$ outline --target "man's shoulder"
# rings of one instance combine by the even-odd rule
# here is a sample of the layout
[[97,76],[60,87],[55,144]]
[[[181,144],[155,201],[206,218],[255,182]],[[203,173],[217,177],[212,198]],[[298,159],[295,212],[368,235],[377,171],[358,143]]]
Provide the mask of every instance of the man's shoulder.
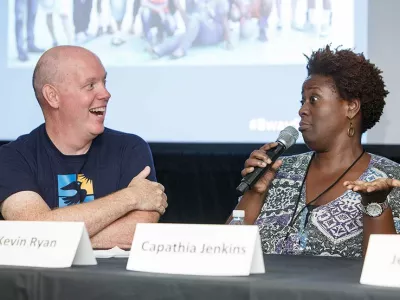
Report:
[[18,152],[23,154],[32,152],[33,151],[38,147],[38,144],[39,138],[43,130],[44,125],[40,125],[40,126],[31,131],[30,133],[19,136],[16,140],[10,142],[0,147],[0,153],[6,151],[13,151]]

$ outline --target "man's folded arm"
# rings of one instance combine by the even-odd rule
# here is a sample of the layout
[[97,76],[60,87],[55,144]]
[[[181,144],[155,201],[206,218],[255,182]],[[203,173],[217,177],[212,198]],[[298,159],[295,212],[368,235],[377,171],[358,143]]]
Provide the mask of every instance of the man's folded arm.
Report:
[[123,190],[87,203],[78,204],[61,208],[51,209],[39,194],[31,191],[24,191],[18,192],[8,197],[1,205],[1,212],[5,220],[45,221],[57,221],[76,222],[80,221],[85,223],[87,229],[90,237],[95,235],[105,228],[131,211],[135,209],[135,200],[128,201],[126,193]]
[[157,223],[160,217],[160,213],[153,211],[133,211],[128,213],[128,214],[117,220],[105,228],[95,235],[91,237],[91,241],[93,248],[106,249],[111,248],[117,246],[122,249],[127,249],[131,247],[132,242],[137,223]]

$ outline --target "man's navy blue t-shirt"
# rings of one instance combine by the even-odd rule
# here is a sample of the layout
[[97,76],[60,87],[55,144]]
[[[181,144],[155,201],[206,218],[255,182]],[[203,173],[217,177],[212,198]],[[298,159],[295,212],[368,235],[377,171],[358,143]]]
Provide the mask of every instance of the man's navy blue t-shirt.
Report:
[[51,141],[46,132],[44,123],[29,134],[21,136],[15,141],[0,147],[0,203],[13,194],[22,191],[32,191],[38,193],[46,202],[51,209],[91,201],[105,196],[127,187],[132,179],[148,165],[151,169],[151,173],[147,179],[157,181],[151,152],[147,143],[141,138],[135,135],[123,133],[106,128],[104,132],[94,139],[88,152],[83,155],[68,156],[61,153]]

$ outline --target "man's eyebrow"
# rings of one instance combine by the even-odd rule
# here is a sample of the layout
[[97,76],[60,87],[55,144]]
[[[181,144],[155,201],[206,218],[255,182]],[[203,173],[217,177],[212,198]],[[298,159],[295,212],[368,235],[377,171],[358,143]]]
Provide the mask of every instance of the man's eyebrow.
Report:
[[[83,86],[88,84],[92,82],[98,81],[100,79],[96,77],[91,77],[87,78],[83,83]],[[103,80],[105,80],[107,76],[107,74],[106,72],[102,79]]]
[[97,78],[93,77],[89,77],[91,78],[87,78],[83,83],[83,85],[85,85],[92,82],[97,80]]

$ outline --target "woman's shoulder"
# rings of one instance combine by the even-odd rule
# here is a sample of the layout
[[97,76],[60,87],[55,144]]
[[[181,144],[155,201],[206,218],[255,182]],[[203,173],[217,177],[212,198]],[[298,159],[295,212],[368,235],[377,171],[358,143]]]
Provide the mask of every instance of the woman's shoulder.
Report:
[[303,177],[307,169],[313,154],[313,152],[308,152],[304,153],[295,155],[285,156],[281,158],[283,162],[276,175],[276,179],[285,179],[302,180],[301,178]]
[[313,155],[313,152],[307,152],[303,153],[294,155],[286,156],[282,157],[283,163],[281,168],[290,168],[288,169],[302,167],[307,168],[308,165]]
[[400,164],[389,159],[385,157],[370,153],[369,154],[371,155],[371,159],[369,167],[372,169],[378,170],[382,172],[389,177],[399,179],[400,177]]

